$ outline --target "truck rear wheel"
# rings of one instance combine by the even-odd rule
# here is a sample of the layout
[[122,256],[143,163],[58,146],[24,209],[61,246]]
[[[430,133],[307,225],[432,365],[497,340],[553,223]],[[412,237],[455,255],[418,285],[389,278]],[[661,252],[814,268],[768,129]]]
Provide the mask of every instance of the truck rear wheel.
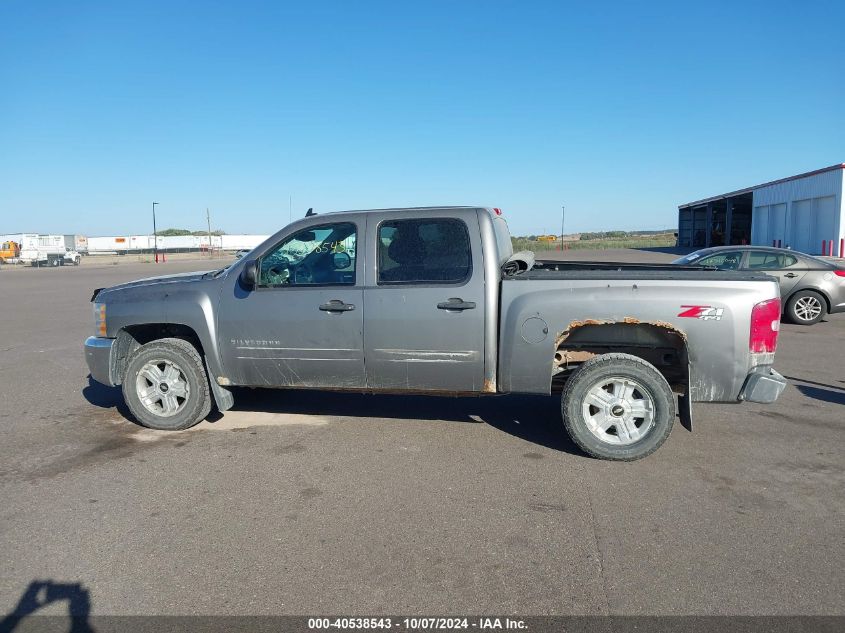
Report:
[[658,449],[669,436],[675,417],[675,401],[670,387],[663,375],[651,364],[633,355],[617,353],[595,356],[578,368],[566,383],[561,402],[564,425],[572,440],[585,452],[595,457],[608,460],[631,461],[646,457]]
[[208,381],[201,357],[193,345],[181,339],[167,338],[151,342],[138,348],[130,359],[122,387],[125,401],[133,416],[145,427],[160,430],[182,430],[192,427],[204,419],[211,411],[211,397]]

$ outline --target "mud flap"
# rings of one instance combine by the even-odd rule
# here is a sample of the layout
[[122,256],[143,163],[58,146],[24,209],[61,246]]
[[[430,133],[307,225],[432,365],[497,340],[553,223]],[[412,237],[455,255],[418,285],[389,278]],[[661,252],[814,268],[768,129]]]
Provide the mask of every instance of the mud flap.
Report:
[[220,386],[213,377],[208,364],[207,359],[205,359],[205,365],[211,389],[217,409],[221,412],[231,409],[234,404],[234,397],[230,389]]
[[688,363],[687,370],[687,380],[686,393],[678,396],[678,411],[681,424],[689,431],[692,432],[693,428],[692,423],[692,414],[691,385],[691,369]]

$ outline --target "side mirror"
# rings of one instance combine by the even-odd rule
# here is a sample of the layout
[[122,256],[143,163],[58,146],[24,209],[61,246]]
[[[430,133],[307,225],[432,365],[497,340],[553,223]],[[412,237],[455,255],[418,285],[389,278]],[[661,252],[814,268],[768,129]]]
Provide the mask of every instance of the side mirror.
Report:
[[241,271],[240,278],[242,285],[249,289],[253,289],[257,283],[257,263],[254,261],[248,261]]
[[350,255],[345,252],[337,252],[332,255],[333,265],[336,270],[343,270],[351,266],[352,261]]

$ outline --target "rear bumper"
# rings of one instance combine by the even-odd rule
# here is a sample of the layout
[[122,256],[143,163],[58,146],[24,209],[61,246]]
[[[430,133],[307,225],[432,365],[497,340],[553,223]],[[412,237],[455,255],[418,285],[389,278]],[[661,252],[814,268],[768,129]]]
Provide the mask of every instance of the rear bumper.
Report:
[[112,377],[112,365],[111,352],[116,339],[96,337],[90,337],[85,340],[84,346],[86,361],[92,378],[97,381],[108,386],[115,386]]
[[769,366],[760,366],[753,369],[748,375],[739,396],[740,401],[746,401],[766,404],[775,402],[783,391],[787,383],[785,378]]

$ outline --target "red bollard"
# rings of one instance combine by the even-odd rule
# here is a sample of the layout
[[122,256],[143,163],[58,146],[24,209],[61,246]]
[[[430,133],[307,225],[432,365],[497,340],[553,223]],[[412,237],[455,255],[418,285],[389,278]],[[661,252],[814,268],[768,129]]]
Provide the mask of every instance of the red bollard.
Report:
[[162,263],[166,263],[166,254],[164,251],[162,254]]
[[772,247],[776,247],[776,244],[777,240],[773,239],[772,243]]
[[825,240],[822,240],[822,242],[821,255],[824,256],[826,255],[826,246],[827,244]]
[[155,263],[158,263],[159,261],[158,257],[158,253],[156,251],[155,256]]
[[845,258],[845,238],[841,238],[840,240],[839,253],[839,257],[841,258]]
[[829,240],[828,245],[828,253],[831,258],[834,254],[833,247],[833,240]]
[[778,239],[778,248],[781,248],[782,246],[782,240],[780,239]]

